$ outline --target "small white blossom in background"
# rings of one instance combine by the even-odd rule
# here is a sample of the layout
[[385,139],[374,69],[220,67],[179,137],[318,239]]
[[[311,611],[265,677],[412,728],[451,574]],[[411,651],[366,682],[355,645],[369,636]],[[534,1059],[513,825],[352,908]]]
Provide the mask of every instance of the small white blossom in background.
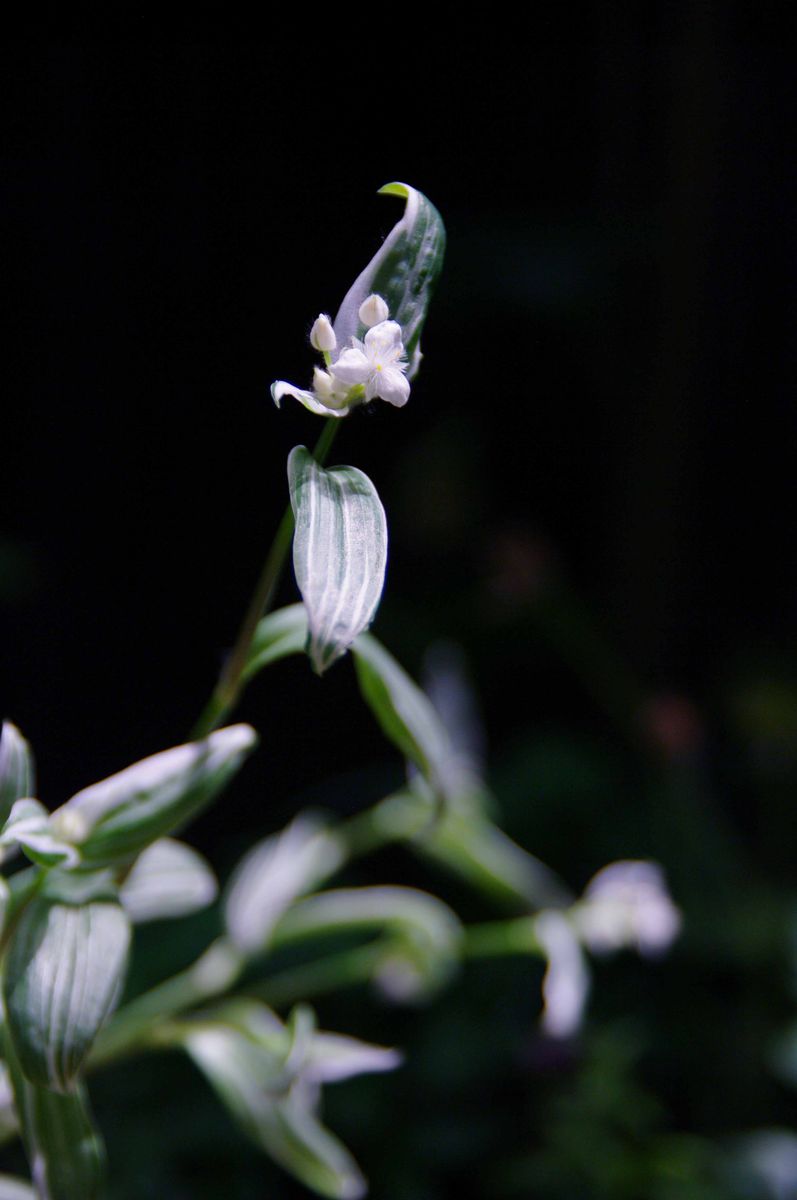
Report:
[[595,953],[607,953],[624,948],[636,949],[642,955],[654,956],[665,952],[679,933],[682,921],[680,912],[671,899],[661,867],[652,861],[619,861],[605,867],[596,874],[585,890],[582,900],[572,909],[572,917],[577,931],[588,948]]
[[329,316],[320,313],[312,327],[310,336],[311,346],[324,355],[327,370],[315,367],[312,390],[301,389],[283,380],[276,381],[270,390],[277,407],[284,396],[291,396],[317,415],[343,417],[359,404],[380,398],[397,407],[402,407],[409,398],[410,386],[406,376],[408,366],[400,324],[390,320],[388,306],[381,296],[373,294],[362,303],[359,310],[360,321],[368,328],[363,341],[352,336],[350,346],[343,349],[336,360],[332,362],[332,356],[337,347],[337,340]]
[[540,912],[535,921],[535,934],[546,956],[548,963],[542,986],[543,1008],[541,1027],[549,1037],[562,1039],[573,1036],[580,1028],[590,988],[590,976],[581,946],[571,923],[563,913],[553,910]]

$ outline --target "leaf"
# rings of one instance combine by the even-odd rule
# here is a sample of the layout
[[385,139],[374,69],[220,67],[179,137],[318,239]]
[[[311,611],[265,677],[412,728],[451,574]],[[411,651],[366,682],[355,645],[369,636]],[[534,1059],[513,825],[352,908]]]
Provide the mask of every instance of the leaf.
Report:
[[204,740],[176,747],[143,760],[75,795],[52,816],[53,825],[60,835],[79,846],[83,861],[98,866],[133,857],[149,844],[180,827],[201,810],[219,793],[255,746],[258,737],[250,726],[241,724],[216,731]]
[[384,961],[377,969],[377,979],[395,1000],[413,999],[436,989],[448,979],[457,965],[461,948],[462,928],[454,912],[439,899],[418,889],[400,886],[382,886],[330,890],[296,902],[285,914],[277,926],[274,935],[274,946],[330,934],[336,935],[346,930],[380,930],[386,932]]
[[413,840],[419,851],[438,861],[491,894],[500,901],[532,908],[563,906],[572,902],[573,897],[551,869],[512,840],[499,828],[487,819],[448,811]]
[[387,556],[387,528],[384,510],[372,482],[355,467],[338,466],[327,470],[319,466],[305,447],[296,447],[288,458],[288,476],[295,523],[293,558],[296,579],[308,615],[309,635],[308,651],[315,671],[321,675],[372,622],[383,590]]
[[251,644],[247,661],[243,674],[244,681],[249,680],[263,668],[287,656],[303,653],[307,644],[308,634],[307,610],[301,602],[272,612],[260,620]]
[[60,1091],[68,1091],[89,1051],[93,1040],[116,1003],[124,979],[130,939],[129,921],[114,894],[108,874],[76,875],[53,871],[22,913],[8,948],[3,984],[8,1031],[23,1073],[32,1081]]
[[[265,1041],[258,1034],[258,1012],[263,1006],[251,1005],[252,1013],[248,1015],[240,1003],[236,1006],[241,1015],[232,1024],[219,1020],[183,1026],[182,1044],[247,1135],[279,1164],[305,1184],[323,1195],[344,1200],[353,1200],[365,1194],[365,1182],[355,1162],[344,1146],[318,1122],[308,1103],[308,1092],[297,1079],[292,1087],[285,1073],[286,1061],[274,1048],[273,1013],[265,1027]],[[290,1052],[290,1042],[283,1031],[284,1054]]]
[[16,1178],[4,1174],[0,1176],[0,1200],[36,1200],[36,1194],[31,1185],[24,1180]]
[[361,339],[366,329],[359,320],[359,307],[370,294],[380,294],[388,305],[390,317],[400,324],[409,360],[408,378],[413,379],[421,360],[420,337],[430,301],[441,269],[445,250],[445,229],[439,213],[423,194],[403,183],[389,183],[380,189],[380,193],[407,199],[404,214],[388,235],[377,253],[346,294],[334,321],[334,329],[338,347],[348,346],[353,335]]
[[35,791],[35,772],[32,754],[29,744],[16,727],[10,721],[4,721],[0,735],[0,826],[5,822],[15,802],[20,799],[32,797]]
[[65,1095],[37,1085],[24,1078],[7,1035],[6,1047],[17,1110],[19,1114],[23,1140],[30,1167],[37,1200],[98,1200],[104,1179],[105,1157],[102,1141],[93,1124],[84,1087],[80,1085]]
[[50,814],[37,799],[20,799],[15,802],[0,836],[0,856],[5,851],[19,847],[32,862],[48,867],[60,865],[67,867],[75,866],[81,859],[74,846],[62,840],[52,826]]
[[155,842],[142,853],[120,888],[120,900],[132,923],[143,923],[157,919],[182,917],[207,907],[216,899],[218,886],[214,873],[205,858],[185,843],[166,838]]
[[316,886],[343,863],[345,849],[335,834],[324,829],[318,820],[301,814],[283,831],[255,845],[244,857],[236,868],[228,887],[224,908],[226,924],[230,935],[239,949],[248,954],[260,953],[267,947],[273,928],[283,913],[298,896]]
[[381,644],[369,634],[359,636],[352,647],[361,692],[385,734],[423,773],[436,795],[446,799],[451,793],[453,783],[451,767],[457,761],[447,732],[429,699]]

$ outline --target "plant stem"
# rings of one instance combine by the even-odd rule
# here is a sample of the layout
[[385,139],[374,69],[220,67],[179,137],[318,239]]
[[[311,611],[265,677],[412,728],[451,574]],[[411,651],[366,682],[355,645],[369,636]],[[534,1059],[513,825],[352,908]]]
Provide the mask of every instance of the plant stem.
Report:
[[[270,607],[290,548],[294,524],[293,509],[289,503],[282,517],[236,640],[223,668],[218,683],[192,731],[192,739],[204,738],[221,723],[236,704],[243,686],[242,678],[258,623]],[[329,418],[313,451],[314,459],[322,466],[332,445],[340,423],[339,418]]]
[[463,958],[479,958],[518,955],[542,956],[544,952],[535,933],[535,919],[532,915],[507,920],[490,922],[465,927],[464,935]]
[[341,951],[305,965],[280,972],[270,977],[245,987],[244,991],[246,995],[256,996],[275,1008],[280,1008],[308,997],[329,993],[339,988],[367,982],[372,976],[375,968],[384,956],[384,948],[377,943],[372,943]]

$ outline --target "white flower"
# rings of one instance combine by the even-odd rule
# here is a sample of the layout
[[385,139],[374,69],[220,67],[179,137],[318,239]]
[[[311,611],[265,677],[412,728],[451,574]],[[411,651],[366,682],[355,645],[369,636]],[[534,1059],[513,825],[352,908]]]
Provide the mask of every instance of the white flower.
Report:
[[334,377],[351,386],[364,385],[366,402],[379,397],[398,407],[404,406],[409,396],[410,386],[404,374],[408,365],[404,356],[401,327],[394,321],[382,321],[367,332],[363,343],[353,337],[351,348],[344,350],[336,362],[329,367]]
[[313,348],[320,352],[333,352],[337,346],[336,336],[329,317],[322,313],[316,319],[311,329],[310,336],[310,342]]
[[580,903],[573,909],[573,916],[580,934],[591,951],[606,953],[626,947],[635,948],[640,954],[653,955],[664,953],[681,928],[681,914],[670,897],[661,867],[652,861],[621,861],[609,865],[598,872],[589,884]]
[[[364,342],[352,337],[350,348],[344,349],[336,362],[330,364],[330,351],[336,344],[334,330],[325,314],[320,314],[311,330],[311,344],[324,355],[328,370],[315,367],[312,390],[299,388],[281,379],[272,384],[271,393],[278,408],[284,396],[291,396],[317,415],[339,418],[346,416],[355,406],[379,397],[398,407],[404,406],[409,396],[410,386],[404,375],[407,367],[401,328],[395,321],[382,320],[366,333]],[[381,297],[373,295],[361,307],[371,305],[374,314],[388,311]]]
[[370,328],[387,320],[389,316],[388,306],[384,299],[377,294],[371,294],[360,306],[358,312],[359,319],[366,328]]

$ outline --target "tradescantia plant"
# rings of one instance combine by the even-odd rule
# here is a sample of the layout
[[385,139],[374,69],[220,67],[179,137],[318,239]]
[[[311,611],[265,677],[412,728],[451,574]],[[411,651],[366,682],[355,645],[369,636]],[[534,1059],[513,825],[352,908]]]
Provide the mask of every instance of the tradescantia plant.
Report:
[[[400,409],[407,401],[419,370],[421,333],[443,260],[446,233],[436,208],[416,189],[394,182],[381,191],[405,200],[404,215],[346,294],[334,319],[321,313],[311,329],[311,346],[322,358],[307,389],[277,380],[272,399],[294,398],[326,422],[313,451],[297,446],[287,459],[289,501],[248,611],[215,689],[186,744],[153,755],[77,793],[53,813],[37,798],[32,749],[15,725],[5,722],[0,740],[0,862],[9,868],[0,880],[3,1022],[0,1074],[0,1138],[22,1137],[32,1181],[0,1176],[0,1196],[85,1200],[101,1195],[105,1165],[101,1135],[88,1103],[91,1071],[147,1049],[186,1053],[246,1135],[278,1164],[319,1195],[349,1199],[365,1194],[366,1183],[351,1153],[320,1120],[322,1087],[361,1073],[393,1071],[402,1061],[398,1051],[319,1029],[308,999],[322,991],[367,981],[395,1002],[419,1001],[447,984],[464,959],[520,954],[546,960],[541,1024],[550,1037],[568,1037],[579,1027],[589,988],[588,955],[630,946],[643,953],[662,953],[677,934],[680,919],[657,866],[649,863],[615,863],[599,873],[580,898],[494,824],[494,805],[460,714],[468,698],[454,672],[434,703],[369,631],[384,585],[388,537],[386,515],[375,484],[354,465],[325,466],[336,433],[357,407],[381,400]],[[363,701],[409,767],[407,785],[352,819],[325,822],[304,813],[248,850],[220,895],[223,931],[192,966],[119,1007],[135,925],[147,920],[183,917],[216,901],[219,890],[210,864],[175,836],[242,770],[258,739],[250,725],[225,725],[249,679],[287,655],[305,655],[319,676],[344,657],[352,658]],[[350,887],[334,879],[351,860],[392,841],[459,875],[510,917],[465,927],[450,907],[428,892],[404,886]],[[269,612],[290,547],[301,602]],[[275,972],[268,961],[281,948],[302,943],[314,951],[304,966]],[[324,950],[326,938],[352,937],[349,949]]]

